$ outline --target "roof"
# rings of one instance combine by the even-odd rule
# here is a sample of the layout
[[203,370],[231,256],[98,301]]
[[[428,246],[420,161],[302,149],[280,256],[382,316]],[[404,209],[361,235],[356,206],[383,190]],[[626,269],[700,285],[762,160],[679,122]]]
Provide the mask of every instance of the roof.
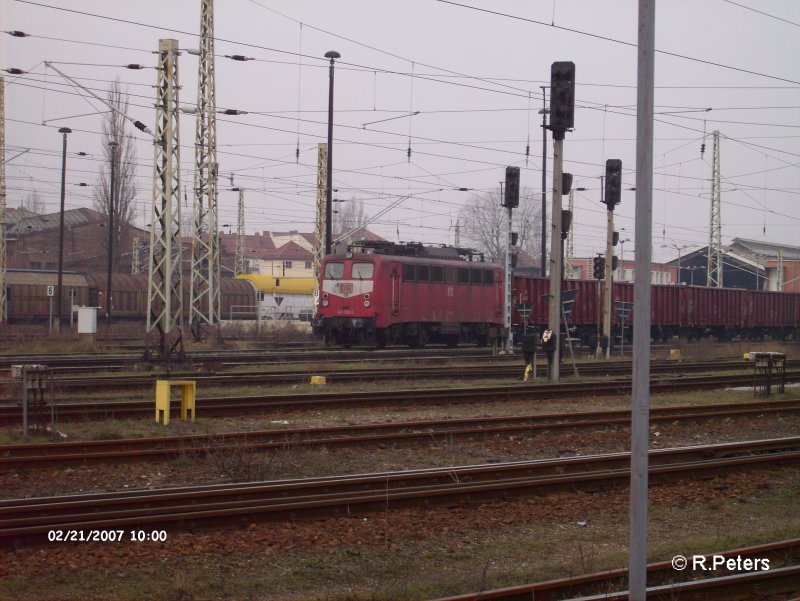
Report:
[[[276,248],[271,238],[268,234],[264,235],[257,233],[254,235],[245,235],[244,243],[246,255],[250,258],[263,259],[272,257]],[[237,234],[232,233],[228,234],[220,233],[220,248],[229,254],[235,255],[237,243]]]
[[[39,214],[20,207],[11,212],[6,212],[6,218],[9,234],[21,235],[39,233],[60,229],[60,212],[45,214]],[[81,207],[81,208],[64,210],[64,227],[69,227],[99,223],[106,224],[108,220],[106,216],[92,209]]]
[[277,251],[271,255],[275,258],[289,260],[311,260],[313,257],[312,253],[294,242],[289,242],[277,249]]
[[[760,269],[764,269],[759,263],[740,253],[732,251],[730,248],[723,247],[721,251],[724,256],[741,263]],[[707,258],[708,246],[704,246],[687,253],[680,254],[680,260],[683,265],[687,266],[693,258]],[[663,263],[672,267],[677,267],[678,263],[678,259]]]
[[761,240],[755,240],[739,238],[734,238],[730,247],[738,247],[743,251],[755,255],[759,255],[766,258],[779,259],[779,251],[783,251],[783,260],[800,260],[800,246],[793,246],[769,242]]

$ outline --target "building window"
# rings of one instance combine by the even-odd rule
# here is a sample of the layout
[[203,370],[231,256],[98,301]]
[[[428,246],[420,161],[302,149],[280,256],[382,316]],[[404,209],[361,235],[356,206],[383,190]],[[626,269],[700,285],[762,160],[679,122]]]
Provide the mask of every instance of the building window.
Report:
[[283,263],[283,267],[286,269],[291,269],[292,267],[292,261],[290,260],[285,260]]
[[305,269],[307,270],[312,268],[312,261],[305,261],[304,266]]

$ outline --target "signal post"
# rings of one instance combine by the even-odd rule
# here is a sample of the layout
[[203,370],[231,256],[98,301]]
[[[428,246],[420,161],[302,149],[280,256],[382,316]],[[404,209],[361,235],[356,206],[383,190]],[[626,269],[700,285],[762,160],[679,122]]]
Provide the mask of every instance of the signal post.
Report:
[[505,295],[505,319],[504,323],[506,334],[504,347],[507,353],[513,353],[513,334],[511,322],[511,314],[513,309],[512,300],[512,271],[516,264],[513,254],[513,247],[517,241],[517,234],[512,231],[513,209],[518,207],[519,203],[520,181],[520,167],[508,166],[505,173],[505,191],[501,194],[502,200],[502,205],[507,211],[507,241],[504,259]]
[[621,172],[622,162],[618,159],[610,159],[606,161],[605,192],[603,200],[607,207],[607,239],[604,272],[603,335],[607,343],[604,353],[606,360],[610,358],[612,342],[611,334],[612,328],[612,294],[613,272],[616,265],[616,258],[613,254],[613,248],[616,244],[619,236],[614,230],[614,208],[621,200]]
[[574,102],[575,64],[571,62],[556,62],[551,64],[551,119],[547,128],[551,130],[554,142],[553,188],[551,220],[550,287],[550,295],[548,319],[548,329],[552,332],[554,353],[548,355],[549,365],[548,373],[550,381],[556,382],[560,381],[560,356],[561,300],[562,267],[563,261],[561,246],[562,222],[562,202],[563,145],[566,131],[574,127]]

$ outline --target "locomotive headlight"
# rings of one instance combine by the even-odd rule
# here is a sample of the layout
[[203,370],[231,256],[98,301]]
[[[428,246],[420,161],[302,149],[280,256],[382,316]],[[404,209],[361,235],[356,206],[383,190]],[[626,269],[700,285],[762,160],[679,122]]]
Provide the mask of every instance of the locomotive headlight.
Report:
[[369,300],[365,300],[363,303],[363,306],[366,308],[370,307],[371,304]]
[[370,295],[367,293],[363,295],[363,296],[366,302],[367,301],[370,299]]
[[328,300],[324,300],[323,299],[322,304],[323,307],[327,307],[329,304]]
[[323,292],[323,299],[327,299],[329,295],[328,294],[326,291],[324,294]]

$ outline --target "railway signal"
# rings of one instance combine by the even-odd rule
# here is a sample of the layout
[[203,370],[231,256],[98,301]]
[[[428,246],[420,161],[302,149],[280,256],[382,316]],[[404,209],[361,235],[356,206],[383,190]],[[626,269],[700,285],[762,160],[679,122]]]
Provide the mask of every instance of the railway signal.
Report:
[[517,208],[519,205],[520,183],[520,167],[511,166],[506,167],[505,180],[505,188],[502,205],[507,208]]
[[[614,231],[614,210],[621,200],[621,181],[622,161],[618,159],[607,159],[606,164],[602,202],[607,206],[607,241],[605,257],[604,292],[603,315],[603,335],[610,339],[611,335],[611,325],[612,309],[611,305],[613,268],[616,259],[613,255],[613,247],[619,242],[619,233]],[[610,359],[610,348],[605,348],[605,358]],[[598,346],[597,354],[599,358],[601,350]]]
[[574,102],[575,68],[574,62],[569,61],[553,62],[551,68],[551,112],[550,127],[554,132],[560,129],[563,137],[563,131],[574,128]]
[[512,232],[512,225],[513,209],[519,207],[520,179],[520,167],[507,166],[505,172],[505,189],[501,189],[502,206],[507,209],[507,241],[504,265],[505,285],[505,350],[509,353],[513,353],[513,333],[511,327],[512,290],[511,286],[512,272],[517,262],[517,256],[512,248],[516,244],[518,237],[517,233]]
[[613,210],[616,205],[620,204],[621,198],[621,177],[622,161],[619,159],[609,159],[606,161],[605,184],[605,192],[604,201],[609,210]]
[[593,276],[595,279],[602,280],[605,278],[605,258],[599,255],[593,258]]

